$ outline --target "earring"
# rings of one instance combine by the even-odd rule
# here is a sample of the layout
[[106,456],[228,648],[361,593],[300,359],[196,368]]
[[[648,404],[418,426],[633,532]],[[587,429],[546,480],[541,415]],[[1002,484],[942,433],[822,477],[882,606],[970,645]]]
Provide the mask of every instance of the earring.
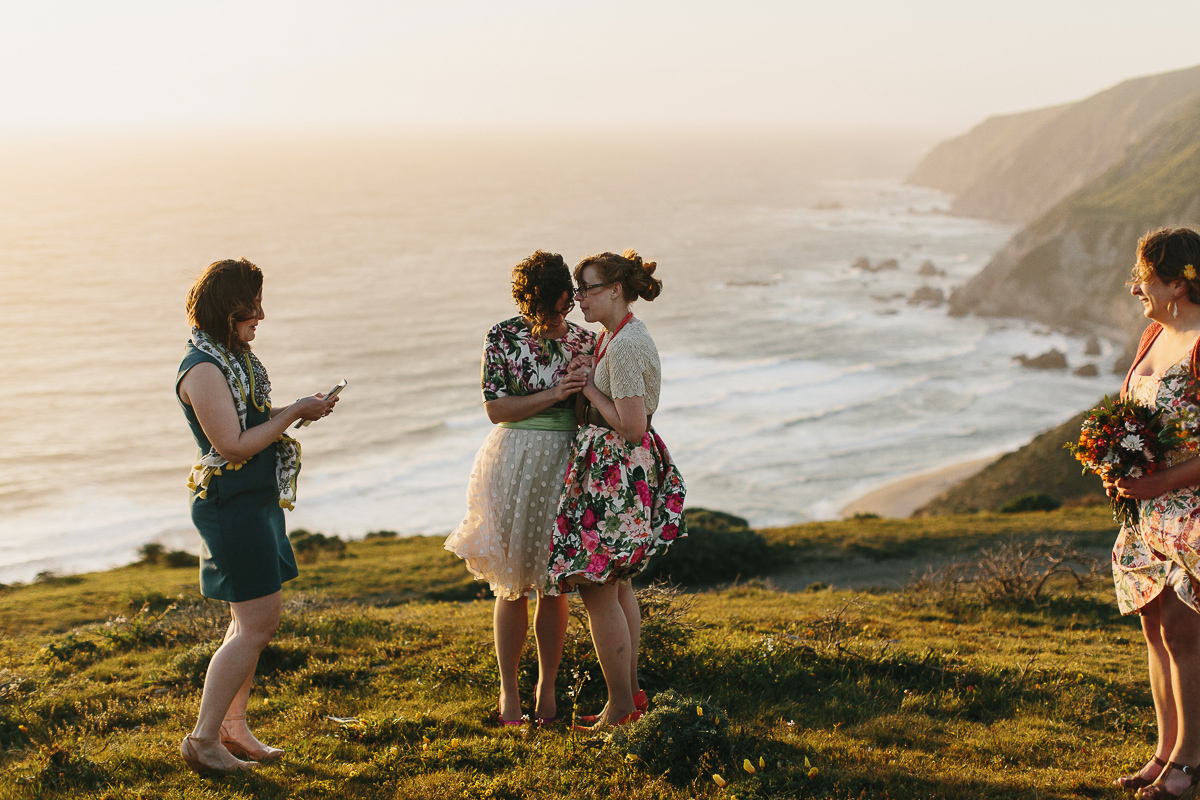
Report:
[[1178,304],[1177,300],[1172,301],[1173,309],[1172,314],[1173,318],[1178,318]]

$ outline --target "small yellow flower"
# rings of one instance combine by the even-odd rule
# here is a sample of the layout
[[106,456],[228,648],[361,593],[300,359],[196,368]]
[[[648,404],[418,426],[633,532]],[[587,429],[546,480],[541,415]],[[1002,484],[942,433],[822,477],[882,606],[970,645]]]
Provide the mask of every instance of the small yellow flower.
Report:
[[757,772],[754,766],[747,757],[742,764],[743,768],[748,774],[753,775]]
[[18,728],[21,733],[28,733],[28,728],[24,725],[19,725]]
[[727,783],[720,774],[713,774],[712,778],[718,787],[722,788],[726,787]]
[[808,772],[808,776],[810,779],[815,777],[818,773],[818,768],[812,767]]
[[804,765],[806,768],[810,768],[811,764],[807,756],[806,756],[804,760]]
[[702,708],[699,704],[696,708],[696,709],[698,716],[703,716],[703,710]]
[[759,763],[759,768],[765,769],[766,765],[765,760],[762,756],[760,756]]
[[452,738],[450,741],[451,746],[454,747],[458,747],[460,744],[460,739],[456,738]]
[[1195,279],[1197,274],[1196,267],[1192,264],[1186,264],[1183,269],[1183,274],[1186,279],[1191,280]]

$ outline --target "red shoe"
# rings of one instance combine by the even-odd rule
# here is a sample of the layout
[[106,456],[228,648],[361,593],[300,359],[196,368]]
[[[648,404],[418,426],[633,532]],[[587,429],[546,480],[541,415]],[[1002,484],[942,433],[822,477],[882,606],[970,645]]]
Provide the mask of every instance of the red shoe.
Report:
[[636,710],[644,713],[648,710],[649,704],[648,698],[644,690],[639,690],[633,697]]

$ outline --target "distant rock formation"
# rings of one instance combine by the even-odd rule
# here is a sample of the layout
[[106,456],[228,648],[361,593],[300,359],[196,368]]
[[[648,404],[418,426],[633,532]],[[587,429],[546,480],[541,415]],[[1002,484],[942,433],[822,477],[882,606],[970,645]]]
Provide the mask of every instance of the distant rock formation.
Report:
[[[1129,341],[1136,339],[1146,325],[1140,305],[1131,299],[1125,284],[1133,264],[1137,239],[1149,230],[1164,226],[1200,226],[1200,101],[1195,102],[1140,140],[1119,163],[1061,202],[1017,234],[982,271],[950,296],[950,314],[974,313],[983,316],[1016,316],[1037,320],[1060,329],[1100,334]],[[1129,359],[1118,360],[1118,368],[1123,370]]]
[[852,268],[860,269],[864,271],[873,273],[888,270],[899,270],[899,261],[895,258],[884,259],[874,264],[866,256],[860,256],[851,264]]
[[1024,355],[1019,355],[1013,358],[1026,368],[1047,370],[1054,369],[1066,369],[1068,365],[1065,354],[1056,349],[1052,349],[1035,357],[1030,358]]
[[1031,221],[1117,163],[1134,147],[1200,96],[1200,65],[1193,68],[1128,80],[1079,102],[988,119],[966,134],[939,144],[922,160],[907,182],[931,187],[955,194],[951,213],[1014,222]]
[[944,291],[940,288],[925,286],[921,286],[912,293],[908,299],[908,304],[912,305],[923,304],[931,305],[935,307],[941,305],[945,300],[945,296]]

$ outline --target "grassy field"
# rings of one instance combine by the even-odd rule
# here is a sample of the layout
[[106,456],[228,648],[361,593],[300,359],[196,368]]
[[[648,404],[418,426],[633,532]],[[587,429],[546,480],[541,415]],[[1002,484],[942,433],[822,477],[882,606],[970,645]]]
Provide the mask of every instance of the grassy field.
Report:
[[[247,775],[205,779],[185,770],[177,745],[194,721],[205,664],[227,616],[223,605],[198,598],[194,568],[138,566],[5,588],[0,598],[0,797],[127,798],[719,798],[1057,798],[1122,796],[1108,784],[1151,754],[1153,722],[1141,640],[1135,621],[1119,617],[1104,577],[1083,584],[1056,577],[1032,600],[997,593],[984,572],[948,571],[903,591],[775,591],[769,577],[691,593],[646,589],[642,678],[658,708],[621,737],[574,736],[565,728],[505,730],[493,722],[498,678],[491,646],[491,603],[434,538],[350,543],[341,559],[326,557],[302,566],[302,578],[287,585],[282,629],[262,659],[249,717],[263,740],[289,749],[284,762]],[[1048,535],[1079,547],[1103,547],[1115,530],[1104,508],[1040,513],[824,523],[764,531],[782,573],[800,564],[878,562],[924,554],[969,565],[997,562],[997,548],[1020,548]],[[583,625],[572,620],[559,686],[560,709],[594,713],[603,702],[603,682]],[[522,665],[522,696],[530,697],[536,670],[531,644]]]

